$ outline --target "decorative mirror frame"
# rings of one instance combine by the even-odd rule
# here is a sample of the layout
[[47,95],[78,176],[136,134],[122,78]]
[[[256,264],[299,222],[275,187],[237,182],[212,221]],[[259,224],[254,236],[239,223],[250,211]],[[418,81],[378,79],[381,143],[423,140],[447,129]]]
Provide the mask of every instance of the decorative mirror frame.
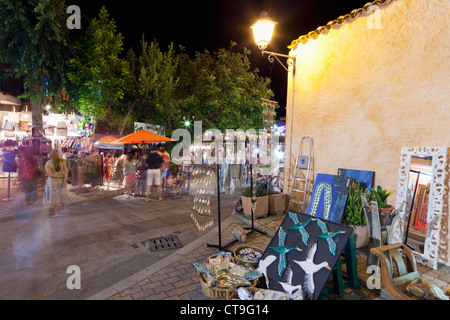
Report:
[[[441,222],[443,207],[443,198],[445,191],[445,187],[447,156],[447,147],[402,147],[401,152],[399,176],[397,192],[396,207],[399,208],[404,201],[407,202],[407,195],[408,183],[411,161],[411,156],[432,156],[432,178],[430,188],[430,192],[427,219],[427,228],[424,249],[424,254],[414,251],[417,261],[434,269],[437,269],[438,259],[438,249],[440,240]],[[399,242],[403,243],[405,226],[407,221],[406,211],[407,207],[403,205],[395,224],[391,227],[394,228],[392,242]]]

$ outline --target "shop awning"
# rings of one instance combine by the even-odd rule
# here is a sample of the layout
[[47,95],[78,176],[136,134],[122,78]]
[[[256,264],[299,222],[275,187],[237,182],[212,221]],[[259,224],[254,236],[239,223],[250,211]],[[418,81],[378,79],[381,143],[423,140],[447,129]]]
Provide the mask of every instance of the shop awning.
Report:
[[11,105],[21,105],[21,100],[11,95],[4,93],[0,93],[0,104]]

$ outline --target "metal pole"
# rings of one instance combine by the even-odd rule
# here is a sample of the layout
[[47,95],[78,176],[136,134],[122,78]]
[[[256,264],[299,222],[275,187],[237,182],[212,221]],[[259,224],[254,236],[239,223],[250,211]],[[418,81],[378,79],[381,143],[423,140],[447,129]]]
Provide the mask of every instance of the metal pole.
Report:
[[217,191],[218,211],[218,226],[219,244],[219,249],[222,250],[221,235],[221,218],[220,199],[220,173],[219,160],[218,162],[219,157],[217,155],[217,162],[216,166],[217,174],[216,172],[217,178]]

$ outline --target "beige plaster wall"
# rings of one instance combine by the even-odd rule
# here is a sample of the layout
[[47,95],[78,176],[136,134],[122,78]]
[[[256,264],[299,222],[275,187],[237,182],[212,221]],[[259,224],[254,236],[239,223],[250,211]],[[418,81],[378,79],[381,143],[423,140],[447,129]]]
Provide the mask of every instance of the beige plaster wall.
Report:
[[[385,189],[396,190],[399,175],[400,151],[402,146],[450,146],[450,40],[448,28],[450,21],[448,0],[399,0],[381,7],[376,16],[367,15],[350,21],[291,50],[290,55],[296,55],[296,71],[288,75],[288,85],[286,143],[286,171],[292,177],[291,167],[298,152],[300,137],[311,136],[314,141],[314,174],[321,173],[336,174],[339,167],[375,171],[375,186],[380,185]],[[448,191],[450,184],[448,182],[444,208],[442,246],[446,250],[440,261],[450,265],[448,226],[449,220]],[[389,202],[395,205],[396,192]]]

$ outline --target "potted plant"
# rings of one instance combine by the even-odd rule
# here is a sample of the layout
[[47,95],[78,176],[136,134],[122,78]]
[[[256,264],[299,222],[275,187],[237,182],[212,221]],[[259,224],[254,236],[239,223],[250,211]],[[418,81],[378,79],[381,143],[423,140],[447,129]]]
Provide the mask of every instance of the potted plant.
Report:
[[286,194],[283,193],[271,192],[269,194],[269,214],[279,214],[283,213],[286,209]]
[[369,241],[369,232],[362,204],[361,195],[364,194],[360,185],[358,182],[354,182],[349,190],[343,218],[343,224],[351,226],[354,230],[355,240],[355,247],[359,248],[367,245]]
[[[381,186],[378,185],[376,189],[372,189],[370,194],[366,193],[365,193],[369,200],[377,202],[378,210],[382,224],[383,224],[384,220],[394,209],[395,208],[391,205],[387,204],[387,199],[396,191],[391,191],[389,192],[385,189],[384,191]],[[371,210],[371,206],[369,201],[368,200],[368,204],[369,210]]]
[[[254,208],[253,215],[255,218],[268,215],[269,210],[269,198],[268,193],[266,189],[261,187],[256,187],[256,200]],[[251,188],[247,188],[242,192],[241,197],[244,215],[251,216],[252,202],[252,192]]]
[[275,192],[274,187],[272,183],[270,178],[264,178],[257,181],[257,188],[265,189],[269,198],[269,214],[280,214],[284,212],[286,208],[286,202],[285,197],[287,196],[283,193]]

